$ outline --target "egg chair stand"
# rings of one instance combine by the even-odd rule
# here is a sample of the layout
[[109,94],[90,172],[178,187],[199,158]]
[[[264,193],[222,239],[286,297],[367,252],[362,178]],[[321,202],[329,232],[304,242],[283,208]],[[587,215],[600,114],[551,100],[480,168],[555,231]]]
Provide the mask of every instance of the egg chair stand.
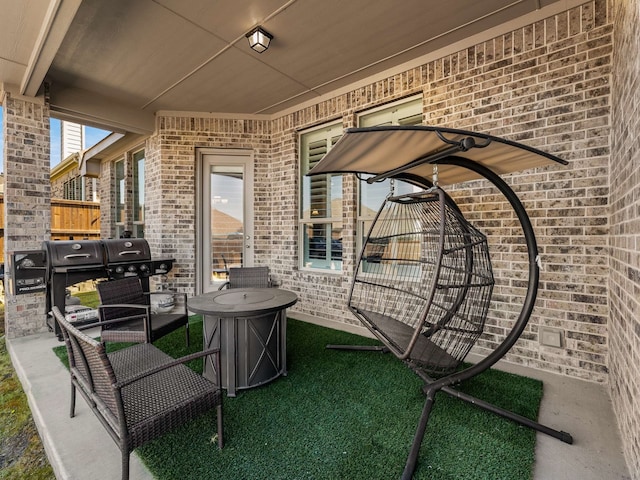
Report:
[[[374,347],[327,345],[334,349],[376,350],[393,353],[424,381],[423,392],[426,398],[402,476],[402,480],[410,480],[415,470],[422,442],[437,392],[441,392],[570,444],[574,441],[569,433],[556,430],[457,390],[454,386],[489,369],[511,349],[526,327],[534,307],[538,289],[540,261],[534,231],[526,211],[515,193],[494,170],[508,173],[503,163],[506,157],[522,168],[533,158],[533,167],[540,157],[560,163],[566,162],[528,147],[494,137],[457,130],[426,127],[376,127],[350,130],[308,175],[332,172],[369,173],[369,183],[388,178],[402,179],[425,188],[422,192],[387,197],[372,224],[359,257],[348,300],[348,308],[383,345]],[[427,171],[433,171],[434,164],[451,183],[472,178],[484,178],[494,185],[506,199],[517,216],[527,248],[528,268],[527,290],[519,315],[510,331],[498,346],[476,364],[460,369],[461,364],[482,333],[491,298],[494,280],[486,237],[467,221],[451,197],[428,179]],[[411,150],[406,158],[399,158],[397,166],[389,165],[388,159],[397,157],[404,148]],[[382,163],[379,156],[367,161],[362,158],[380,148],[386,161]],[[473,149],[484,149],[473,159],[462,154]],[[499,158],[501,165],[491,165],[495,157]],[[426,149],[428,153],[416,154]]]

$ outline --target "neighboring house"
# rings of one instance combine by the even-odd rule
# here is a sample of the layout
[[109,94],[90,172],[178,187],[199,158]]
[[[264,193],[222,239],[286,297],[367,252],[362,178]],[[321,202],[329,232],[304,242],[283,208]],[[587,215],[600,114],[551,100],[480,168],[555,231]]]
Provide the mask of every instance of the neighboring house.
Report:
[[51,169],[51,198],[98,202],[99,198],[96,179],[82,175],[79,168],[84,152],[85,144],[84,127],[76,123],[62,121],[60,131],[60,148],[62,160]]
[[[95,210],[95,206],[85,204],[62,201],[67,200],[83,202],[98,202],[97,180],[80,175],[79,166],[83,153],[84,142],[83,127],[78,124],[62,121],[61,126],[61,151],[64,159],[52,168],[50,176],[52,205],[52,238],[57,239],[80,238],[96,238],[99,234],[100,219]],[[4,217],[4,195],[5,178],[4,173],[0,172],[0,206],[3,210],[0,214],[0,263],[4,269],[4,236],[5,232]]]
[[97,182],[95,178],[89,178],[80,174],[79,165],[83,151],[73,153],[67,157],[57,165],[51,169],[51,194],[52,198],[98,202],[99,198],[97,187]]

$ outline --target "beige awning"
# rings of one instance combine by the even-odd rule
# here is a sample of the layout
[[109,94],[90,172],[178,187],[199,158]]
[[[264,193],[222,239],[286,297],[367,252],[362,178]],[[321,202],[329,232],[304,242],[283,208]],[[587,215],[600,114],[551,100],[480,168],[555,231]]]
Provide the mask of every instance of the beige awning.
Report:
[[564,165],[569,164],[564,160],[531,147],[501,138],[468,131],[426,126],[388,127],[376,127],[348,129],[338,142],[307,175],[314,175],[332,173],[356,173],[377,175],[389,173],[389,177],[405,174],[417,175],[428,180],[432,179],[434,163],[438,163],[438,182],[442,185],[449,185],[482,177],[478,174],[461,166],[440,164],[453,156],[468,159],[488,168],[498,175],[502,175],[557,163]]

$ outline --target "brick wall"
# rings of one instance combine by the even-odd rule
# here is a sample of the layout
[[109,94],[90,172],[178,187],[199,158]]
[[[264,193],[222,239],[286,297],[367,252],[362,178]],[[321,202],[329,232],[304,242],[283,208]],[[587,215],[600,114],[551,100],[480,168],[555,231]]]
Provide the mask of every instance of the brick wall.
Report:
[[[147,188],[145,202],[145,234],[154,255],[177,258],[171,273],[171,287],[180,291],[195,292],[196,261],[195,257],[196,247],[194,234],[196,227],[196,168],[195,161],[197,149],[206,147],[245,149],[253,151],[255,168],[254,175],[255,237],[254,248],[256,264],[268,264],[267,256],[272,244],[272,229],[279,226],[269,222],[269,214],[273,205],[269,197],[273,194],[272,171],[277,170],[270,161],[270,144],[269,123],[265,120],[240,120],[176,114],[158,116],[156,133],[147,141],[145,171]],[[293,173],[284,174],[293,178]]]
[[[356,255],[355,246],[357,184],[351,175],[344,178],[343,272],[320,273],[298,270],[298,211],[299,173],[297,143],[300,130],[332,121],[341,121],[344,127],[356,126],[357,114],[401,98],[422,93],[424,101],[424,123],[475,130],[501,136],[554,153],[571,162],[568,167],[548,167],[505,177],[521,198],[534,224],[543,263],[538,301],[527,330],[508,357],[510,361],[599,382],[607,382],[608,318],[608,175],[610,131],[612,24],[606,0],[596,0],[504,35],[268,121],[213,118],[206,116],[159,116],[156,135],[148,141],[148,181],[157,186],[157,198],[147,197],[149,241],[158,245],[176,245],[170,253],[180,259],[175,272],[178,287],[190,292],[194,285],[195,217],[194,160],[197,147],[248,148],[256,154],[255,191],[256,263],[267,263],[283,282],[283,287],[297,291],[301,300],[291,311],[345,323],[358,323],[345,307]],[[451,190],[471,220],[488,233],[496,263],[497,285],[486,332],[477,349],[481,354],[501,340],[516,319],[523,301],[525,258],[513,213],[503,199],[484,182],[474,182]],[[538,338],[540,326],[557,329],[564,335],[562,348],[542,346]],[[178,211],[176,225],[167,225],[166,219]]]
[[[554,167],[508,176],[507,180],[520,196],[533,221],[544,266],[541,277],[541,288],[530,326],[507,358],[511,361],[603,383],[607,378],[608,313],[607,288],[608,178],[612,28],[605,0],[586,3],[582,6],[350,92],[273,122],[273,149],[282,150],[288,164],[295,165],[296,153],[290,149],[301,129],[342,118],[344,127],[355,125],[357,113],[420,92],[424,99],[424,123],[479,131],[505,137],[554,153],[570,162],[569,167]],[[522,279],[525,259],[510,207],[486,184],[475,182],[452,191],[470,218],[488,233],[496,260],[498,282],[487,330],[477,350],[480,354],[500,341],[519,313],[524,293]],[[300,293],[302,300],[295,310],[352,324],[353,318],[344,308],[353,266],[354,237],[345,239],[344,273],[337,275],[297,271],[295,244],[285,258],[291,263],[285,281]],[[345,184],[345,231],[355,231],[356,183],[348,180]],[[559,329],[565,338],[562,348],[542,347],[537,339],[540,325]]]
[[610,295],[611,306],[609,359],[612,400],[623,440],[623,447],[627,463],[634,479],[640,479],[640,377],[638,373],[640,362],[640,102],[637,83],[640,70],[640,15],[638,2],[616,2],[614,39],[616,47],[613,59],[613,84],[612,151],[610,167],[611,203],[610,216],[611,220]]
[[[612,47],[612,27],[605,0],[593,2],[434,62],[427,69],[430,82],[425,93],[427,123],[479,130],[518,141],[555,154],[570,162],[569,167],[552,167],[510,176],[506,179],[519,196],[532,219],[543,265],[539,295],[529,326],[507,358],[511,361],[596,381],[607,381],[607,293],[608,173],[610,109],[610,71]],[[479,343],[479,351],[493,347],[511,326],[524,294],[521,280],[524,269],[520,232],[513,229],[514,218],[507,205],[483,184],[472,184],[469,190],[456,192],[463,209],[489,235],[492,251],[497,253],[497,281],[488,332]],[[538,329],[542,326],[560,330],[564,337],[562,348],[540,346]]]
[[[5,259],[9,258],[10,252],[24,250],[40,250],[43,241],[49,239],[51,223],[49,154],[50,131],[49,126],[49,108],[44,102],[18,97],[14,98],[7,92],[3,101],[4,112],[3,133],[5,142],[4,149],[4,170],[6,178],[10,180],[6,183],[4,198],[5,217],[13,220],[5,224]],[[44,292],[16,295],[6,292],[5,302],[6,334],[9,339],[47,330]]]
[[67,172],[58,179],[51,181],[51,192],[52,198],[64,198],[64,183],[76,176],[71,172]]

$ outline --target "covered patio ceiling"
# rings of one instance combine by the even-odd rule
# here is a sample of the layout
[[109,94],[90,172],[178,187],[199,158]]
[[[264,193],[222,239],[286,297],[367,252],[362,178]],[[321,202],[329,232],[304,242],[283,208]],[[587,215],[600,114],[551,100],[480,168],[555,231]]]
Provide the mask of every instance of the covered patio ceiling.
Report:
[[[117,131],[145,134],[153,130],[154,113],[160,110],[227,113],[246,115],[278,113],[363,81],[507,22],[512,22],[540,8],[569,9],[570,0],[394,0],[19,0],[0,0],[0,81],[3,89],[31,97],[43,93],[45,81],[53,116]],[[274,36],[270,49],[260,55],[249,48],[245,34],[259,24]]]

